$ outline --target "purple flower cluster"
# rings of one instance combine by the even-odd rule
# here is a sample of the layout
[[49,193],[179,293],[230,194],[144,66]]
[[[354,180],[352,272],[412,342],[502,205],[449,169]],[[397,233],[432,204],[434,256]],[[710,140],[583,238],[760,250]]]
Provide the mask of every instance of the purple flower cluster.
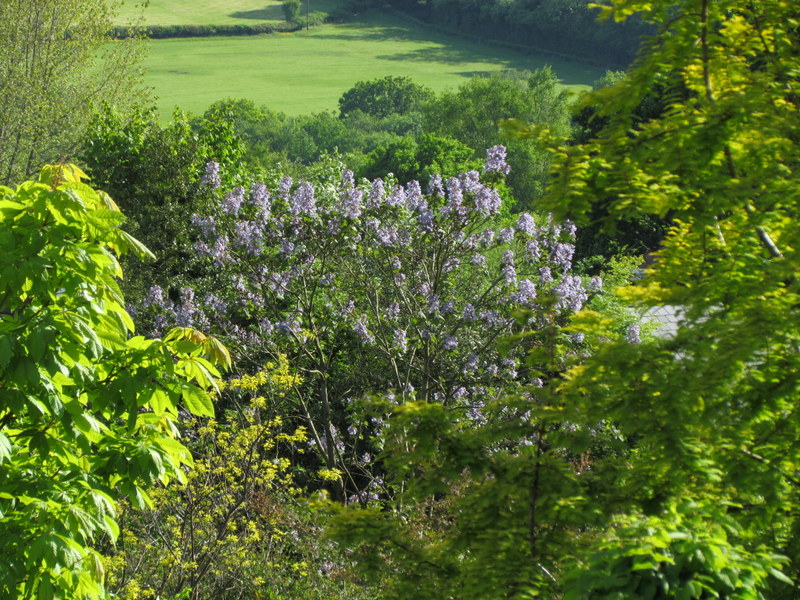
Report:
[[212,161],[207,163],[205,167],[205,171],[200,180],[201,185],[207,186],[213,189],[219,188],[221,184],[220,171],[220,164]]
[[[382,181],[356,182],[351,170],[322,173],[323,186],[283,177],[271,191],[262,182],[214,194],[218,202],[207,214],[191,216],[197,231],[196,250],[215,264],[207,276],[214,284],[203,293],[173,290],[171,304],[162,289],[153,288],[145,305],[161,310],[163,323],[199,323],[202,317],[233,339],[232,346],[251,356],[273,355],[279,349],[308,374],[310,389],[321,364],[311,362],[319,348],[340,348],[346,360],[364,354],[381,374],[363,373],[347,384],[355,396],[389,390],[358,388],[372,379],[395,391],[397,404],[413,398],[449,403],[474,423],[484,423],[488,413],[482,403],[487,391],[525,384],[520,366],[525,350],[514,347],[504,361],[498,341],[522,328],[517,319],[520,307],[532,314],[530,323],[563,322],[568,311],[578,311],[589,298],[580,278],[569,274],[574,252],[574,224],[560,225],[525,212],[499,225],[494,219],[502,209],[499,191],[483,183],[477,170],[446,178],[432,176],[426,196],[417,181],[402,186]],[[361,446],[376,427],[363,420],[344,440],[318,422],[315,428],[354,458],[376,448]],[[484,173],[508,173],[504,147],[489,149]],[[375,492],[362,489],[357,501],[367,501]],[[586,287],[595,292],[602,283],[592,280]]]
[[497,145],[487,149],[486,158],[484,167],[484,171],[488,173],[495,172],[503,174],[508,174],[510,171],[510,167],[506,161],[506,148],[502,145]]

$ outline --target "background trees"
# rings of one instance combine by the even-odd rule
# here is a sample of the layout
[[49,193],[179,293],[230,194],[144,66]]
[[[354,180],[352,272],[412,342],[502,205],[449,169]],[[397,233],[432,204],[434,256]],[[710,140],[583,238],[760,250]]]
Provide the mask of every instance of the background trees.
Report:
[[0,12],[0,100],[0,183],[17,182],[32,174],[44,163],[74,152],[94,109],[104,102],[115,103],[121,111],[134,105],[144,97],[137,87],[140,79],[137,63],[140,49],[133,39],[110,44],[111,12],[105,0],[92,0],[77,3],[70,0],[25,0],[1,3]]

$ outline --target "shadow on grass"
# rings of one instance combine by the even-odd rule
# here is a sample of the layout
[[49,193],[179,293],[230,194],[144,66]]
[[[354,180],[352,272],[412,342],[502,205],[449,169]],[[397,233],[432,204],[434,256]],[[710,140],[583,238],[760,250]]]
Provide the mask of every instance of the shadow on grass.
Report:
[[249,19],[263,21],[284,21],[285,17],[284,13],[280,5],[272,5],[262,9],[243,11],[239,11],[231,13],[227,16],[234,18],[243,19]]

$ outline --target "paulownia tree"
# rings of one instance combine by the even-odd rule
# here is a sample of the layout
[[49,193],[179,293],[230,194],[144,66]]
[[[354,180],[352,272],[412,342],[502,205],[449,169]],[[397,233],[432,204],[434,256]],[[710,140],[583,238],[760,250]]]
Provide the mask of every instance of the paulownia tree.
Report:
[[7,598],[91,598],[103,596],[103,572],[95,544],[116,539],[115,499],[126,496],[136,507],[150,504],[146,488],[158,482],[183,481],[192,456],[178,440],[178,407],[200,416],[211,416],[214,410],[207,390],[219,375],[212,362],[227,361],[227,351],[213,339],[191,329],[174,329],[162,340],[131,337],[134,327],[117,284],[122,274],[115,255],[129,251],[148,257],[149,250],[117,227],[125,220],[111,199],[80,181],[85,175],[74,165],[45,166],[38,180],[26,182],[15,189],[0,187],[0,460],[0,596]]

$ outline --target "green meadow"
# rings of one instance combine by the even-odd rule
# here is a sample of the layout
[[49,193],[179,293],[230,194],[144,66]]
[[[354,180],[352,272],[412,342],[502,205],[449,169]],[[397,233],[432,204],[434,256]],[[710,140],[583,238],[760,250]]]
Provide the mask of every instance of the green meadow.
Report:
[[[153,25],[214,25],[276,23],[284,21],[284,14],[281,7],[281,0],[150,0],[146,7],[142,8],[141,3],[134,0],[128,0],[120,7],[117,21],[125,25],[142,17],[144,24]],[[342,4],[341,0],[310,0],[310,10],[329,11]]]
[[422,28],[415,22],[391,15],[372,14],[358,22],[325,25],[294,33],[236,37],[192,38],[149,41],[150,51],[144,65],[147,73],[145,83],[154,89],[160,111],[167,117],[176,106],[195,113],[204,111],[210,104],[223,98],[246,98],[272,109],[295,115],[336,109],[338,98],[357,81],[392,75],[407,76],[436,90],[456,87],[469,76],[505,69],[536,69],[550,64],[565,85],[575,90],[584,89],[603,74],[603,69],[552,57],[530,55],[492,45],[479,45],[471,41]]

